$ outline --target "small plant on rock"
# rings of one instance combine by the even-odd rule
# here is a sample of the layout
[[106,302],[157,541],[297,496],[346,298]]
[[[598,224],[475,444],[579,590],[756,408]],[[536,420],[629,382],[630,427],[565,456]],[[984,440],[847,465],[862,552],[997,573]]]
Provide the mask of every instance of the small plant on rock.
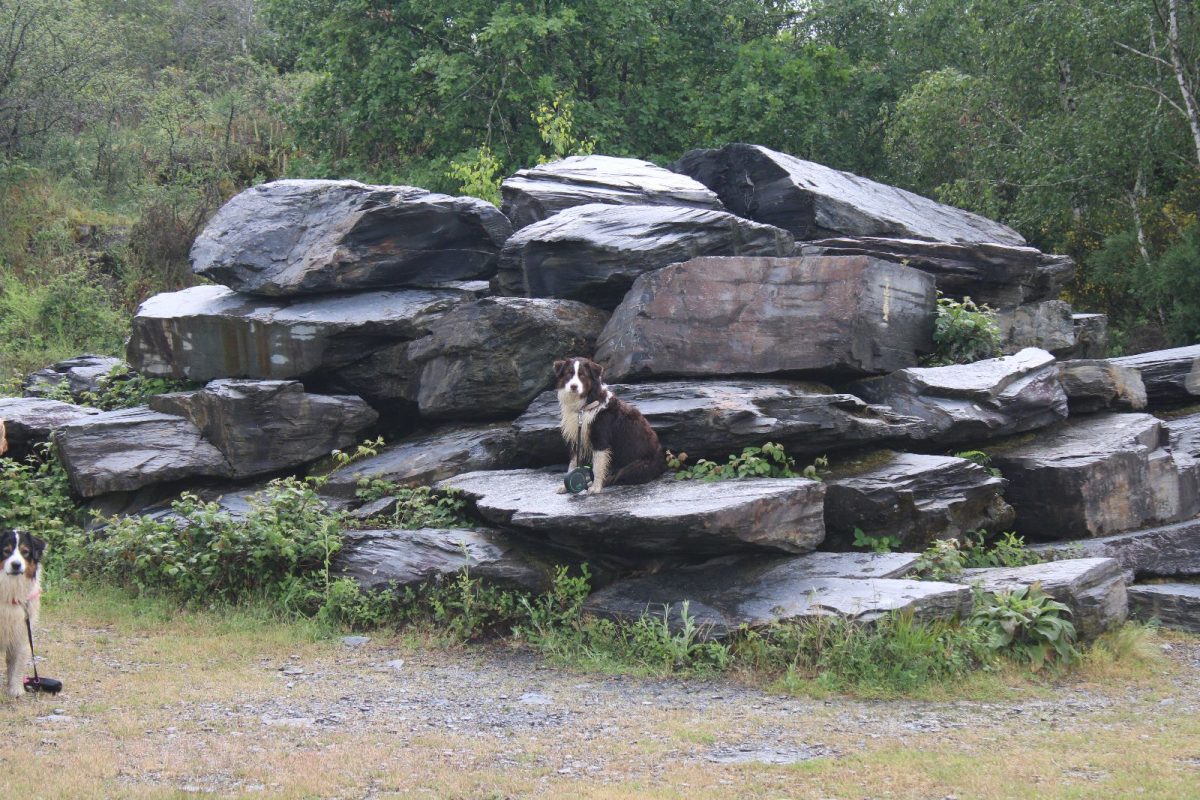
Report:
[[900,546],[902,542],[899,537],[885,534],[875,535],[867,533],[857,526],[854,530],[854,538],[852,544],[855,548],[880,554],[895,552]]
[[829,466],[826,457],[818,457],[813,463],[797,472],[795,460],[787,455],[782,444],[769,442],[759,447],[745,447],[740,454],[730,455],[727,462],[722,464],[706,459],[700,459],[692,466],[687,466],[688,453],[673,454],[667,451],[667,464],[679,480],[700,479],[710,481],[743,478],[755,478],[759,477],[780,478],[806,477],[815,480],[821,480],[821,473]]
[[988,648],[995,652],[1009,655],[1019,661],[1026,662],[1035,673],[1050,664],[1069,664],[1081,655],[1074,645],[1076,631],[1072,622],[1066,618],[1070,613],[1069,607],[1045,594],[1038,582],[1030,586],[990,595],[980,592],[976,599],[976,608],[969,620],[969,625],[983,632]]
[[1002,341],[995,312],[986,305],[978,305],[966,296],[961,302],[944,296],[939,292],[937,303],[937,315],[933,337],[934,351],[924,362],[929,366],[942,366],[954,364],[965,364],[996,356],[1000,351]]

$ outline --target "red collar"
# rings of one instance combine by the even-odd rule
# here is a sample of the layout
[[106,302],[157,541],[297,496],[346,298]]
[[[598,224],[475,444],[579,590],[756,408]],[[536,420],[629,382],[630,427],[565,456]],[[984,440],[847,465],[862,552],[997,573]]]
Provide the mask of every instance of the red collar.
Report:
[[42,591],[40,586],[24,600],[12,599],[11,602],[14,605],[24,605],[24,604],[40,598]]

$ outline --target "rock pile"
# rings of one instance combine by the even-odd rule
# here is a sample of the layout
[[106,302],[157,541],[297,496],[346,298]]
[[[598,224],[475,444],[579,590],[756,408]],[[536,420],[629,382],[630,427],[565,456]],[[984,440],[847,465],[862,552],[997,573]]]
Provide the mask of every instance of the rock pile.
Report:
[[[102,413],[58,401],[65,390],[79,398],[103,363],[65,363],[31,379],[28,394],[56,397],[0,401],[11,444],[24,450],[54,434],[76,494],[133,512],[142,493],[204,478],[235,482],[295,471],[380,429],[408,434],[330,479],[324,488],[332,504],[356,508],[355,485],[362,478],[459,489],[490,527],[472,531],[371,529],[350,534],[339,566],[366,586],[409,585],[470,565],[473,575],[515,587],[543,587],[553,564],[583,560],[601,566],[609,583],[588,601],[593,612],[618,618],[687,608],[710,636],[771,621],[834,614],[866,620],[899,608],[925,618],[966,614],[972,600],[968,586],[908,580],[915,556],[870,557],[844,552],[864,537],[917,549],[982,527],[1055,543],[1080,538],[1085,559],[970,576],[994,589],[1038,582],[1073,609],[1080,629],[1090,636],[1125,618],[1127,577],[1200,577],[1195,519],[1200,512],[1200,414],[1149,415],[1200,398],[1200,346],[1104,361],[1103,317],[1073,314],[1057,293],[1074,272],[1070,258],[1041,253],[1004,225],[899,190],[750,144],[688,153],[668,170],[637,160],[588,155],[521,171],[503,183],[504,213],[482,201],[399,186],[368,186],[346,181],[278,181],[247,190],[223,207],[194,244],[195,272],[217,282],[151,298],[138,310],[126,354],[133,371],[206,385],[153,399],[148,407]],[[714,483],[665,477],[645,486],[613,487],[598,496],[558,494],[564,449],[550,364],[565,356],[595,356],[618,395],[640,407],[672,453],[716,460],[766,441],[781,442],[801,463],[828,454],[834,465],[822,481],[799,477]],[[938,293],[989,303],[1000,311],[1008,355],[967,365],[927,368]],[[1140,599],[1133,608],[1192,609],[1185,592],[1176,600]],[[353,511],[368,521],[396,503],[385,499]]]

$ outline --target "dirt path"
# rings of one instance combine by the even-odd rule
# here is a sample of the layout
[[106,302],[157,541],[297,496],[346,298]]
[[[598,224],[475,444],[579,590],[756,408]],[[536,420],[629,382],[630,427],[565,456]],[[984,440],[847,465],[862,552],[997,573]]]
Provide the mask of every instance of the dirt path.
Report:
[[38,639],[48,656],[41,669],[68,684],[63,696],[26,699],[0,707],[0,736],[29,746],[0,749],[0,772],[29,797],[283,796],[288,797],[687,797],[938,798],[951,797],[1200,797],[1200,639],[1174,636],[1153,645],[1166,653],[1150,675],[1119,675],[1102,683],[1074,680],[1006,699],[934,702],[796,698],[765,693],[729,680],[682,681],[584,675],[548,668],[532,655],[500,647],[447,651],[377,636],[362,644],[304,641],[289,627],[243,623],[224,630],[198,619],[106,623],[98,614],[74,607],[48,613]]

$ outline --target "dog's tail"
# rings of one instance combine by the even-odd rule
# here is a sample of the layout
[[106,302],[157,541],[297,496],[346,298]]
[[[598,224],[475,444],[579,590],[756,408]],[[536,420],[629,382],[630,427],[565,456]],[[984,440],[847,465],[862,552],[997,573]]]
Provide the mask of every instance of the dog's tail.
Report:
[[621,467],[607,483],[611,485],[626,485],[647,483],[662,475],[666,469],[665,453],[660,446],[653,455],[645,458],[633,461]]

